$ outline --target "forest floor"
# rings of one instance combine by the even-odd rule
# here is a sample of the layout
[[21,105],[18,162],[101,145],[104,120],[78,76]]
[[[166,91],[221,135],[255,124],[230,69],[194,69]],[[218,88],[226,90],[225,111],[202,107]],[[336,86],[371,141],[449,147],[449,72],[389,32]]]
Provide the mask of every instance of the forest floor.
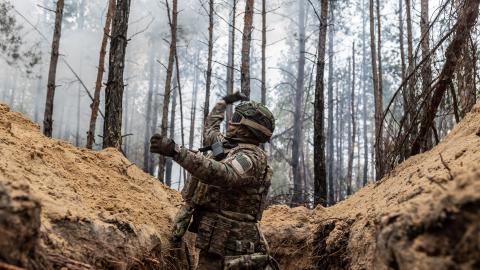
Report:
[[[78,148],[62,141],[44,137],[36,125],[19,113],[11,112],[7,106],[0,104],[0,236],[0,269],[17,269],[13,265],[30,269],[166,269],[184,268],[188,263],[183,250],[192,250],[193,236],[187,235],[188,249],[177,250],[170,247],[168,239],[170,224],[177,209],[182,203],[179,193],[164,186],[130,162],[120,153],[112,149],[94,151]],[[265,211],[261,225],[270,244],[271,251],[284,269],[480,269],[480,108],[478,104],[437,147],[429,152],[412,157],[396,168],[381,181],[367,186],[335,206],[311,210],[301,207],[273,206]]]

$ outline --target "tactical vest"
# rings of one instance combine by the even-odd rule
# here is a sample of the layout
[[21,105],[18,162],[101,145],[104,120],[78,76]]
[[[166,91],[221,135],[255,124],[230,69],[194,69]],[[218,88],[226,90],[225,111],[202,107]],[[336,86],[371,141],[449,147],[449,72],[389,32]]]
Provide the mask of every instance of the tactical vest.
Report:
[[271,182],[272,172],[271,168],[267,165],[267,158],[265,152],[254,145],[246,144],[241,144],[230,150],[224,159],[228,159],[242,151],[248,149],[262,154],[265,161],[265,168],[255,168],[254,177],[259,180],[253,182],[252,186],[237,188],[219,187],[198,182],[191,200],[195,206],[195,210],[192,223],[189,229],[191,231],[197,233],[197,247],[222,256],[227,255],[246,254],[250,254],[258,251],[258,245],[260,242],[260,238],[256,223],[260,220],[264,209],[268,191]]
[[228,216],[233,219],[237,219],[240,221],[256,221],[260,220],[262,214],[271,180],[272,171],[266,162],[267,158],[265,152],[254,145],[248,144],[239,144],[238,146],[230,150],[224,159],[228,159],[245,150],[252,150],[262,154],[265,161],[265,168],[251,168],[255,170],[254,177],[259,180],[255,182],[255,186],[237,188],[239,187],[232,188],[209,185],[199,182],[193,195],[192,201],[196,206]]

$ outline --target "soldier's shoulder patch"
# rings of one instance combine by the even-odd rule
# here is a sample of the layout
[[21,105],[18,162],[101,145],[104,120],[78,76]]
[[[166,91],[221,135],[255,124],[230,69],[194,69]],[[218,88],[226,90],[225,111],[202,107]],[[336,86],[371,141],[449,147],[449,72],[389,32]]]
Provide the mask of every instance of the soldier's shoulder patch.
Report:
[[233,168],[241,175],[249,171],[253,167],[253,163],[250,158],[246,155],[242,154],[237,154],[239,155],[236,155],[231,164],[232,164]]

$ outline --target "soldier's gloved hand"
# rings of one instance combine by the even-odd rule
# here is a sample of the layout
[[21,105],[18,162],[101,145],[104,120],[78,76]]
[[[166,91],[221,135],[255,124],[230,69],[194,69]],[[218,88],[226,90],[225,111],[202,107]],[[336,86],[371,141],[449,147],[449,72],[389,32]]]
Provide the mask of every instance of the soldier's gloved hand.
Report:
[[236,102],[239,101],[244,101],[248,100],[248,97],[242,93],[238,91],[236,91],[232,94],[228,95],[222,98],[227,104],[231,104]]
[[157,153],[165,156],[174,157],[177,152],[179,151],[176,151],[177,146],[175,142],[171,139],[167,137],[164,137],[159,134],[155,134],[151,137],[150,142],[150,152],[155,153]]

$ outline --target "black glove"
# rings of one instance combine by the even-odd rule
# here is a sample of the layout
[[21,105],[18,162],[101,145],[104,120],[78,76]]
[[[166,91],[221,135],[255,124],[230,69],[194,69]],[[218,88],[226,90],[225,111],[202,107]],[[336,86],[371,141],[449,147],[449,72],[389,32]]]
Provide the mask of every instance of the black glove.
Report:
[[227,104],[231,104],[236,102],[239,101],[244,101],[248,100],[248,97],[242,93],[238,91],[236,91],[232,94],[228,95],[222,98]]
[[158,134],[154,134],[150,140],[150,152],[155,153],[157,153],[165,156],[174,157],[177,153],[178,151],[176,150],[177,146],[175,142],[171,139],[167,137],[163,137],[162,135]]

